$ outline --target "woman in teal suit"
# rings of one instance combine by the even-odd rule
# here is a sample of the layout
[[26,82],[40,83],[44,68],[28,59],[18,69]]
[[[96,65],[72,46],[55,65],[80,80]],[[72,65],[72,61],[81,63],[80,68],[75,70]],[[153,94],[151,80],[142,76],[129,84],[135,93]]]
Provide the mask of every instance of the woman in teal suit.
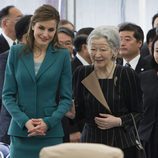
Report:
[[[56,31],[59,23],[59,13],[55,8],[49,5],[43,5],[36,10],[31,20],[27,37],[27,44],[25,45],[21,44],[11,47],[7,63],[6,70],[3,92],[2,98],[5,106],[11,115],[12,118],[8,133],[11,137],[10,154],[10,158],[39,158],[39,152],[42,147],[49,146],[62,143],[63,131],[61,123],[61,119],[70,108],[72,97],[71,67],[69,54],[67,50],[59,47],[57,43],[58,43]],[[60,97],[58,105],[56,102],[56,97]]]

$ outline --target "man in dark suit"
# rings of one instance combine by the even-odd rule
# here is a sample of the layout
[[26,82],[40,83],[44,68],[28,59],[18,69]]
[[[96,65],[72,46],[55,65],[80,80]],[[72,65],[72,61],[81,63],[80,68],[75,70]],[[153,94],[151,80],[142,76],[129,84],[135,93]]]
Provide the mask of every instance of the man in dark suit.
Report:
[[74,45],[76,52],[77,52],[75,57],[72,61],[72,72],[74,72],[77,67],[83,65],[87,65],[91,64],[91,61],[89,53],[87,47],[87,37],[89,36],[85,35],[78,35],[80,36],[76,36],[74,40]]
[[[15,29],[15,25],[16,23],[22,15],[21,11],[14,6],[10,5],[12,6],[7,6],[4,8],[0,10],[0,26],[2,30],[2,33],[0,35],[0,54],[8,50],[9,50],[10,47],[14,44],[15,44],[16,38]],[[1,109],[1,103],[2,105],[1,95],[0,97],[0,111]],[[0,82],[4,82],[2,81],[0,81]]]
[[[4,142],[4,143],[8,144],[10,143],[10,139],[8,135],[7,134],[8,128],[10,123],[11,117],[10,115],[4,106],[2,104],[2,107],[0,113],[0,142]],[[15,28],[15,29],[17,40],[21,43],[25,43],[26,38],[25,35],[28,29],[28,26],[30,21],[31,15],[28,15],[23,17],[16,23]],[[0,55],[0,99],[2,99],[2,91],[4,80],[5,69],[8,56],[9,50],[1,54]]]
[[140,49],[142,46],[144,39],[144,35],[143,31],[140,26],[137,25],[132,23],[124,23],[119,26],[119,31],[121,42],[120,51],[120,55],[122,58],[123,59],[117,62],[123,65],[128,65],[125,63],[129,63],[127,64],[138,73],[139,73],[146,70],[150,69],[150,66],[147,61],[143,59],[140,55]]
[[0,10],[0,26],[2,30],[2,34],[0,34],[0,53],[2,53],[7,50],[9,50],[10,46],[14,43],[16,39],[15,30],[15,25],[16,23],[22,15],[21,11],[14,6],[10,5],[12,6],[7,6],[4,8]]
[[94,29],[95,28],[89,27],[84,27],[79,30],[78,31],[74,40],[74,45],[76,53],[76,55],[72,61],[72,71],[73,73],[75,69],[79,66],[83,65],[87,65],[91,64],[91,61],[89,53],[87,47],[87,39],[89,35]]
[[[151,67],[148,61],[143,58],[140,54],[140,50],[143,44],[144,38],[143,29],[142,31],[141,27],[135,24],[131,23],[122,23],[119,28],[119,32],[121,43],[120,50],[120,54],[123,59],[122,61],[120,60],[122,62],[121,64],[125,66],[129,66],[136,71],[139,75],[140,78],[142,75],[141,71],[142,72],[145,71],[151,68]],[[140,155],[137,157],[141,157]],[[139,123],[138,126],[140,123],[139,121]]]
[[[72,73],[74,72],[77,67],[84,65],[90,65],[91,63],[91,61],[89,53],[87,47],[87,37],[89,36],[85,35],[79,35],[75,37],[74,41],[74,45],[76,53],[76,55],[72,61],[71,60],[72,68]],[[69,132],[70,130],[70,142],[79,142],[80,138],[80,136],[83,126],[83,122],[77,123],[75,119],[68,121],[70,122],[69,126],[70,128]]]
[[[10,115],[7,111],[3,105],[1,105],[0,118],[0,142],[3,142],[9,144],[10,140],[9,141],[9,136],[7,135],[7,131],[10,123],[10,119],[11,119]],[[5,69],[6,64],[8,55],[8,51],[5,52],[1,54],[0,55],[0,99],[2,99],[2,91],[4,79]]]

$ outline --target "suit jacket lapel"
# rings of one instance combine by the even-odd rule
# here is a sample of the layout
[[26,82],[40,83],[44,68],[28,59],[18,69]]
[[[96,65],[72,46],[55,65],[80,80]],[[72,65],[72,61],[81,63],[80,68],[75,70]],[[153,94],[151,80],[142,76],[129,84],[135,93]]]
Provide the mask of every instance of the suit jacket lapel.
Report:
[[42,64],[36,76],[36,80],[38,80],[41,75],[45,72],[46,72],[47,69],[51,66],[52,66],[52,63],[53,65],[56,60],[55,56],[56,54],[53,48],[52,50],[52,47],[49,47],[46,53],[46,55]]
[[33,53],[28,53],[30,54],[22,55],[22,60],[28,71],[30,75],[33,80],[34,81],[35,81],[35,77],[34,64],[33,57]]
[[145,64],[145,62],[142,57],[140,57],[136,66],[135,70],[138,74],[139,73],[145,70],[144,68]]
[[92,71],[88,76],[81,81],[81,82],[91,93],[107,110],[111,113],[111,111],[107,103],[102,91],[98,80],[96,76],[94,71]]
[[4,52],[8,50],[9,50],[10,47],[7,41],[3,35],[1,33],[0,38],[0,45],[4,46],[0,48],[0,53]]

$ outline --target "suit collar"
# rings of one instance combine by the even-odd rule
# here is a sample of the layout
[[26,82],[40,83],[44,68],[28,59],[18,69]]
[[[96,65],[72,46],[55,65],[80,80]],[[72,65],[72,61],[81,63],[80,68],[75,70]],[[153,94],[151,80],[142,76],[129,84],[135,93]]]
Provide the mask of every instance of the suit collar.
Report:
[[81,82],[88,90],[104,107],[111,113],[111,111],[107,103],[102,91],[98,80],[94,71],[94,69],[88,76],[81,81]]
[[28,54],[24,55],[22,55],[22,60],[28,71],[30,75],[34,82],[38,80],[43,73],[46,72],[47,69],[53,64],[54,64],[55,60],[56,60],[55,56],[56,52],[55,54],[55,50],[56,49],[52,48],[52,46],[49,46],[46,52],[46,55],[37,74],[35,77],[34,63],[33,56],[33,52],[28,52]]
[[1,33],[0,38],[0,45],[4,46],[3,47],[3,50],[1,47],[1,52],[0,53],[5,52],[3,51],[9,50],[10,47],[7,41],[3,35]]
[[38,80],[42,74],[46,72],[49,67],[53,65],[51,64],[54,64],[56,60],[55,56],[56,56],[55,50],[56,49],[52,48],[52,46],[49,46],[47,50],[46,55],[43,61],[43,63],[42,63],[40,68],[36,76],[36,80]]
[[7,42],[10,48],[12,46],[14,41],[9,37],[6,35],[5,34],[3,31],[2,34],[3,36]]
[[86,60],[77,53],[76,56],[82,64],[83,65],[90,65]]
[[135,71],[139,73],[140,72],[144,71],[145,69],[146,62],[145,61],[142,57],[140,57],[137,65]]
[[33,80],[34,82],[35,80],[35,74],[34,67],[33,54],[32,52],[27,53],[29,54],[25,54],[21,56],[23,62],[26,67],[26,68],[28,71],[28,72]]
[[[128,62],[131,66],[132,69],[135,70],[140,58],[140,54],[138,55],[129,62]],[[124,67],[127,62],[124,58],[123,60],[123,65]]]

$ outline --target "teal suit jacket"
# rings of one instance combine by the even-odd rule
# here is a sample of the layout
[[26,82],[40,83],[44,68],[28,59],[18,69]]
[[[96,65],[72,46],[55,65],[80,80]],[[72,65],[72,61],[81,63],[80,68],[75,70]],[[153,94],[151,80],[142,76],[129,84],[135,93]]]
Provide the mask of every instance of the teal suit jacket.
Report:
[[[43,118],[47,124],[49,129],[46,134],[46,137],[61,137],[64,135],[61,123],[61,120],[64,115],[70,108],[72,104],[72,79],[70,59],[68,51],[65,49],[56,49],[51,46],[48,47],[45,58],[36,76],[34,69],[33,52],[29,52],[26,54],[23,53],[25,45],[16,45],[11,47],[8,59],[6,68],[4,84],[2,98],[4,105],[12,116],[11,124],[10,125],[8,134],[15,136],[27,137],[27,130],[25,124],[29,119],[34,118]],[[57,89],[59,90],[60,100],[57,106],[56,99],[56,95]]]

